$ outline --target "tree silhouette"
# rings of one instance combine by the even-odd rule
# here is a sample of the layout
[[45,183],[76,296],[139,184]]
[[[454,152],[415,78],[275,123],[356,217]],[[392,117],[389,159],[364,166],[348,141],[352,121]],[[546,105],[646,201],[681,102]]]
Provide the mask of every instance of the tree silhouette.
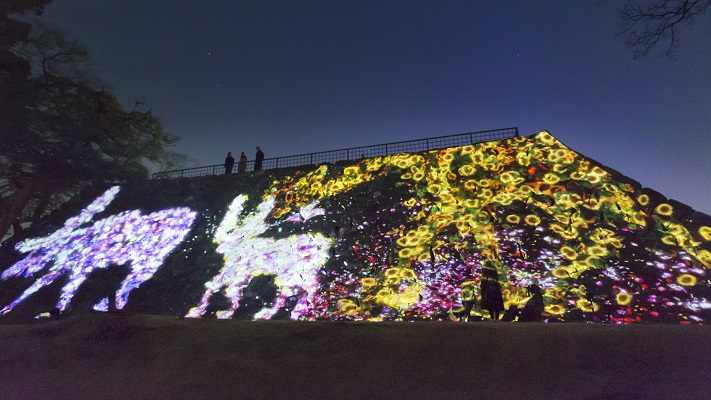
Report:
[[92,75],[90,59],[87,50],[78,42],[68,39],[64,33],[35,22],[29,34],[8,50],[25,68],[25,79],[15,87],[13,102],[13,125],[4,125],[0,137],[3,145],[0,149],[0,193],[1,197],[0,238],[14,225],[16,232],[22,222],[32,222],[41,217],[53,203],[62,202],[85,186],[101,182],[122,182],[138,179],[147,179],[148,171],[144,161],[159,163],[168,153],[165,148],[178,140],[164,131],[161,121],[148,110],[143,110],[143,101],[137,101],[131,110],[126,110],[104,84]]

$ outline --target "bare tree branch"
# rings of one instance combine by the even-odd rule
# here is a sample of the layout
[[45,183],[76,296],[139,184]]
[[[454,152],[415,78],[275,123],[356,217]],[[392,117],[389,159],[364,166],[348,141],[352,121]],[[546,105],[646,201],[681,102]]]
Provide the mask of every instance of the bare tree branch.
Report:
[[627,43],[634,49],[634,58],[637,59],[648,55],[657,45],[665,48],[662,52],[666,57],[673,58],[678,43],[679,31],[684,27],[689,25],[698,16],[708,10],[711,5],[711,0],[653,0],[649,1],[637,0],[628,0],[619,11],[622,18],[622,30],[619,34],[629,34]]

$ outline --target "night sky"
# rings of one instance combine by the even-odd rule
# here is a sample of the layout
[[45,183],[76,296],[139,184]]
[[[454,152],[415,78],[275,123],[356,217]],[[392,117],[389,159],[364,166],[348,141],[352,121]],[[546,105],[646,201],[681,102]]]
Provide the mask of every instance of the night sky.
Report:
[[711,11],[683,32],[676,60],[654,56],[635,61],[620,32],[620,21],[615,2],[523,1],[490,2],[350,1],[185,1],[56,0],[47,7],[44,18],[86,44],[91,51],[97,73],[128,108],[142,95],[170,132],[182,138],[175,149],[196,160],[196,165],[222,164],[227,151],[244,152],[253,160],[256,145],[263,148],[266,158],[515,126],[526,136],[546,129],[569,147],[698,210],[711,215],[711,31]]

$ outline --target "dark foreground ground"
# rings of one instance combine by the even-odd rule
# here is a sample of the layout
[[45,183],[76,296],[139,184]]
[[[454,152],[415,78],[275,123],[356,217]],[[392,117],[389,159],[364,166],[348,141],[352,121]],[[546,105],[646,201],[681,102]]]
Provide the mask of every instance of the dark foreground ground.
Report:
[[711,327],[702,326],[485,323],[413,323],[255,322],[211,320],[180,320],[170,317],[128,314],[93,314],[23,325],[0,325],[0,399],[506,399],[711,399]]

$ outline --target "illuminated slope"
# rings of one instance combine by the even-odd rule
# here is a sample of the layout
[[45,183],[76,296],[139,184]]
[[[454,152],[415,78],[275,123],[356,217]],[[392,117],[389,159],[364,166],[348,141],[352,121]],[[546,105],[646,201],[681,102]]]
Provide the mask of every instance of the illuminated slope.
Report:
[[[229,175],[150,183],[144,186],[124,188],[109,213],[119,213],[129,208],[155,210],[186,206],[199,214],[191,231],[153,276],[132,291],[126,306],[130,311],[203,317],[388,320],[449,319],[450,311],[462,306],[462,286],[478,295],[482,264],[491,263],[497,268],[506,306],[522,306],[528,298],[526,287],[534,283],[544,289],[545,317],[549,320],[575,320],[627,322],[707,322],[711,317],[711,291],[707,286],[711,264],[711,219],[663,196],[568,149],[545,131],[533,136],[414,154],[402,154],[300,169],[274,170],[248,176]],[[117,284],[116,279],[92,274],[72,299],[71,310],[81,311],[107,296],[106,282]],[[8,315],[36,315],[57,301],[59,283],[31,296]],[[0,306],[17,303],[16,299],[33,281],[12,277],[0,285]],[[6,270],[25,256],[15,251],[4,251],[0,261]],[[50,236],[63,223],[57,219],[38,230],[38,234]],[[53,269],[74,276],[66,267]],[[489,317],[476,306],[473,313]]]
[[394,175],[400,178],[396,185],[406,189],[378,212],[403,215],[400,224],[380,224],[378,214],[358,220],[359,228],[339,254],[348,261],[345,267],[335,261],[323,287],[320,308],[312,315],[361,319],[439,317],[450,307],[460,305],[460,286],[470,280],[478,284],[482,261],[487,258],[497,263],[507,306],[520,305],[528,299],[524,288],[534,282],[545,290],[546,313],[553,319],[585,319],[624,321],[698,321],[708,319],[707,267],[711,267],[709,218],[702,214],[683,215],[691,209],[679,205],[677,210],[651,191],[647,194],[622,177],[624,183],[592,161],[570,150],[546,132],[533,136],[411,155],[406,154],[370,159],[336,172],[324,166],[286,185],[275,183],[272,189],[284,192],[284,202],[275,210],[275,216],[316,199],[331,198],[344,209],[357,206],[346,195],[353,187]]

